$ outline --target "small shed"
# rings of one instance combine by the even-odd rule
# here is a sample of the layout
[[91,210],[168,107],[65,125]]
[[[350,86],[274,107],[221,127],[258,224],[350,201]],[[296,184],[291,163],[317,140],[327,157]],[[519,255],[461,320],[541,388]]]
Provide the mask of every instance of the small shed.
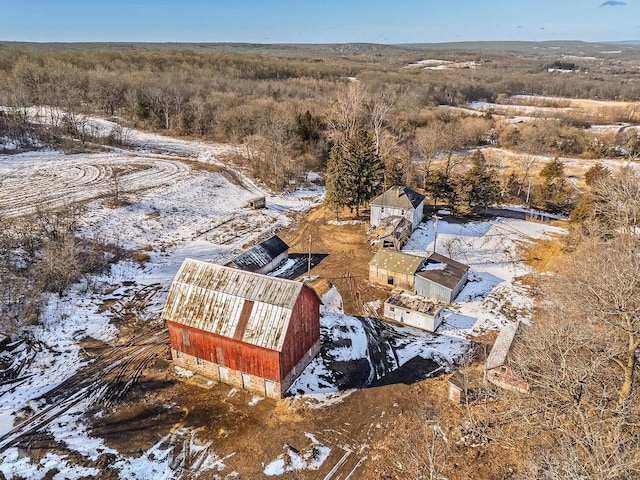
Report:
[[508,355],[519,328],[521,322],[517,321],[503,327],[498,336],[485,362],[485,378],[488,382],[505,389],[525,393],[528,391],[528,384],[518,376],[508,367],[507,362]]
[[266,201],[265,196],[258,196],[251,199],[247,202],[247,206],[254,209],[258,209],[265,208],[266,206]]
[[404,217],[394,216],[384,218],[378,228],[378,238],[381,248],[393,249],[397,251],[401,250],[403,246],[407,243],[411,236],[412,230],[411,222]]
[[229,263],[229,266],[242,270],[262,274],[266,274],[270,272],[280,265],[287,261],[289,246],[275,234],[274,236],[254,246],[247,251],[241,254]]
[[317,354],[320,348],[319,299],[314,291],[302,283],[253,273],[186,258],[172,283],[161,317],[168,327],[172,356],[175,364],[214,379],[272,398],[281,398],[294,381]]
[[438,327],[442,321],[442,307],[437,303],[426,300],[425,299],[404,293],[399,293],[390,297],[384,304],[384,317],[391,320],[404,324],[416,327],[433,333]]
[[416,272],[420,270],[426,258],[390,250],[379,250],[374,256],[369,265],[369,280],[374,283],[386,286],[398,287],[405,290],[412,291],[414,287],[414,276]]
[[418,295],[428,298],[447,303],[452,302],[462,289],[467,281],[468,275],[469,267],[448,257],[434,252],[427,258],[425,263],[415,275],[415,291]]
[[468,376],[459,371],[455,371],[451,376],[448,381],[449,387],[449,392],[448,399],[457,404],[464,403],[467,399],[467,395],[469,391],[469,381]]
[[370,225],[377,228],[385,217],[398,216],[405,217],[411,224],[412,231],[416,229],[423,219],[424,196],[405,186],[393,186],[370,202]]

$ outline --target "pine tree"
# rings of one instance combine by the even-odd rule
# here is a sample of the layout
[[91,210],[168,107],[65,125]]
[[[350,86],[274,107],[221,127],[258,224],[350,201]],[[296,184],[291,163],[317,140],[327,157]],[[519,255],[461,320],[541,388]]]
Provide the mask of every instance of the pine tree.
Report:
[[384,177],[384,164],[376,153],[376,149],[374,140],[370,133],[364,130],[359,130],[347,142],[344,153],[345,177],[349,199],[349,208],[356,208],[356,214],[359,218],[360,208],[372,199],[380,191]]
[[364,130],[359,130],[350,138],[332,148],[330,158],[327,165],[326,190],[325,204],[337,213],[341,208],[348,207],[356,210],[356,215],[359,216],[361,207],[371,200],[381,189],[384,177],[384,165],[375,151],[375,143],[370,133]]
[[497,177],[497,173],[494,169],[488,168],[485,157],[480,151],[476,151],[472,156],[472,168],[464,177],[465,183],[469,189],[468,197],[470,206],[480,206],[485,207],[496,202],[500,199],[501,193],[500,183]]
[[336,221],[339,220],[339,214],[340,210],[349,205],[349,196],[347,183],[345,173],[345,162],[342,148],[337,144],[331,150],[327,165],[325,184],[326,187],[325,204],[329,209],[335,212],[336,217]]
[[544,166],[539,175],[543,178],[540,190],[540,200],[543,207],[547,210],[554,212],[559,212],[565,209],[571,198],[570,192],[568,188],[564,171],[564,164],[557,158]]

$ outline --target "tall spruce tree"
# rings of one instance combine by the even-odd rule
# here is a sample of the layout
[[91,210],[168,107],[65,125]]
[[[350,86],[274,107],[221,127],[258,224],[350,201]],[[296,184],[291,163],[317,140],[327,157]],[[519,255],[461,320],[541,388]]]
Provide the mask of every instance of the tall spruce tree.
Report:
[[570,202],[571,198],[571,193],[568,187],[564,170],[564,164],[557,158],[545,165],[539,174],[542,179],[542,184],[540,187],[540,200],[544,209],[554,212],[559,212],[564,210]]
[[336,221],[339,220],[339,212],[345,207],[349,205],[349,196],[345,173],[345,162],[343,148],[336,143],[331,150],[329,158],[327,162],[326,178],[325,179],[326,193],[324,202],[328,209],[332,210],[336,216]]
[[464,182],[469,190],[468,198],[470,206],[474,207],[479,206],[486,208],[487,206],[496,202],[500,199],[501,193],[500,183],[498,179],[498,175],[495,169],[488,168],[484,155],[478,150],[471,156],[472,167],[465,176]]
[[334,146],[331,151],[331,155],[327,166],[326,193],[325,203],[337,213],[342,208],[346,206],[356,210],[356,215],[360,216],[360,208],[373,198],[380,191],[384,178],[384,164],[376,153],[375,142],[371,134],[365,130],[360,129],[342,143]]

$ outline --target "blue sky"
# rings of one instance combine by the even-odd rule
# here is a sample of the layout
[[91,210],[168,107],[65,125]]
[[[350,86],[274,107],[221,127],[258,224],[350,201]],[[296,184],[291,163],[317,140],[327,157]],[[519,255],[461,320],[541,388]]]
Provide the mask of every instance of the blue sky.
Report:
[[39,41],[106,41],[312,43],[358,42],[395,43],[467,41],[474,40],[570,40],[601,41],[640,40],[640,0],[387,0],[342,0],[208,0],[129,0],[0,0],[0,40]]

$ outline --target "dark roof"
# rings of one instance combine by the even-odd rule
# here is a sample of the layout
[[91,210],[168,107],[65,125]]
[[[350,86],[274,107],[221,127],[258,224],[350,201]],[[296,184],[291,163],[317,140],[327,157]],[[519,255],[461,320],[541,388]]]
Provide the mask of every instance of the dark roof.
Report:
[[289,246],[276,235],[263,242],[254,246],[234,259],[230,264],[235,267],[246,271],[255,272],[269,263],[274,259],[289,249]]
[[468,271],[469,267],[448,257],[439,254],[434,252],[428,257],[424,267],[416,275],[434,282],[453,290],[462,279]]
[[161,319],[230,338],[234,338],[243,342],[272,350],[281,351],[295,304],[303,288],[307,288],[303,283],[258,274],[186,258],[173,281],[161,315]]
[[407,208],[417,208],[420,203],[424,200],[425,196],[418,193],[407,187],[397,186],[393,186],[372,201],[371,205],[387,207]]
[[451,376],[447,382],[455,386],[461,390],[467,390],[469,387],[469,381],[468,377],[459,371],[455,371]]

